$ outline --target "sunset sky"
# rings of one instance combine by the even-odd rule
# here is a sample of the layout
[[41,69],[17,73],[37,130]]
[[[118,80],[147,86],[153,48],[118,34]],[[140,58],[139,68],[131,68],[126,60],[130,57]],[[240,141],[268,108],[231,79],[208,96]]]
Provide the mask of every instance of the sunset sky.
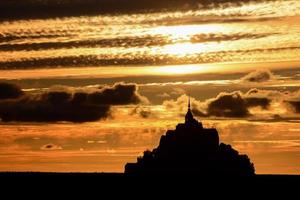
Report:
[[241,153],[247,154],[255,165],[256,173],[273,174],[300,174],[300,0],[267,0],[261,1],[239,0],[174,0],[159,1],[141,0],[25,0],[7,0],[0,3],[0,171],[100,172],[123,172],[125,163],[132,162],[147,149],[151,149],[157,146],[160,138],[168,129],[174,129],[177,123],[183,122],[187,107],[187,100],[190,95],[194,116],[207,127],[216,127],[222,142],[229,143]]

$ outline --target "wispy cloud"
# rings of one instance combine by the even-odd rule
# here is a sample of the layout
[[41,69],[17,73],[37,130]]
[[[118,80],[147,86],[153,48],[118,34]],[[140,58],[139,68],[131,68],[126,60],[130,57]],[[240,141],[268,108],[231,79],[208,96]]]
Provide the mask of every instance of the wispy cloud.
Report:
[[[214,0],[213,2],[208,0],[199,0],[195,1],[191,0],[187,0],[183,1],[179,0],[166,0],[162,2],[158,1],[144,0],[129,0],[125,1],[113,0],[106,1],[100,0],[93,0],[85,1],[81,0],[69,1],[65,1],[55,0],[51,1],[41,0],[43,1],[26,0],[21,2],[12,0],[7,2],[1,2],[0,6],[5,12],[9,7],[9,12],[1,13],[1,17],[5,19],[11,19],[24,17],[31,18],[40,18],[60,16],[89,15],[105,13],[129,13],[153,11],[170,10],[195,10],[201,8],[214,7],[234,7],[234,6],[242,3],[257,2],[256,0]],[[44,12],[47,8],[47,14]],[[268,0],[263,2],[269,2]]]
[[[142,13],[131,15],[90,16],[86,17],[62,18],[42,20],[28,20],[5,22],[0,25],[1,56],[0,61],[0,69],[18,69],[60,67],[103,66],[120,65],[124,66],[133,65],[160,65],[228,62],[238,62],[295,60],[299,54],[299,30],[297,26],[300,5],[298,1],[273,1],[253,2],[233,4],[223,4],[223,6],[215,6],[194,10],[157,13]],[[256,22],[264,18],[268,18],[274,20],[278,17],[293,17],[262,24]],[[245,24],[246,20],[258,23]],[[216,27],[210,31],[209,26]],[[278,41],[270,44],[270,40]],[[177,51],[180,46],[181,51]]]

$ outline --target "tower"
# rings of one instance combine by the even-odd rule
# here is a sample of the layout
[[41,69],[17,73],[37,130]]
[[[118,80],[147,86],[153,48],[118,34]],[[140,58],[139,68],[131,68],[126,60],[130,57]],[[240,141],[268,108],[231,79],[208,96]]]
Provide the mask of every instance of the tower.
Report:
[[185,116],[185,123],[188,124],[194,124],[196,122],[198,123],[196,119],[194,119],[194,117],[192,113],[190,101],[190,97],[189,96],[188,103],[188,108],[187,112]]

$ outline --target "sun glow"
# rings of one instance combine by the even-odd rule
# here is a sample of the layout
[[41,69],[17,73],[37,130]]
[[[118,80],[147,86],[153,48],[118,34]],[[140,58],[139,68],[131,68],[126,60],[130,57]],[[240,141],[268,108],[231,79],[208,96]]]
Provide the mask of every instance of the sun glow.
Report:
[[184,57],[189,55],[191,54],[195,54],[205,52],[206,50],[207,45],[203,43],[191,44],[193,43],[176,43],[178,44],[167,45],[162,48],[162,54],[173,55],[180,57]]
[[156,34],[163,35],[167,36],[171,41],[172,39],[173,44],[169,44],[161,47],[159,49],[155,49],[154,52],[159,52],[162,54],[171,55],[179,57],[186,57],[186,56],[200,53],[208,51],[215,48],[221,44],[216,45],[210,42],[210,44],[205,43],[193,43],[191,40],[193,36],[205,34],[204,35],[215,33],[225,32],[229,30],[223,26],[219,24],[207,24],[205,25],[191,25],[169,26],[163,26],[156,28],[152,30],[151,34]]
[[152,31],[152,34],[157,34],[168,35],[170,38],[171,39],[176,42],[178,40],[189,40],[191,36],[199,34],[206,34],[218,32],[224,32],[224,26],[223,26],[219,24],[208,24],[204,25],[190,25],[170,26],[163,26],[156,28]]
[[200,72],[202,72],[205,68],[202,67],[198,65],[181,65],[177,66],[168,66],[160,67],[155,69],[156,73],[163,74],[171,75],[178,74],[190,74]]
[[163,75],[171,75],[173,71],[175,76],[180,73],[225,73],[242,72],[247,73],[252,70],[256,70],[258,68],[264,68],[272,70],[281,69],[297,68],[300,64],[300,61],[292,61],[288,62],[276,62],[238,63],[224,63],[181,65],[157,66],[150,66],[138,67],[134,66],[126,67],[118,67],[114,66],[108,67],[87,67],[65,68],[50,69],[14,70],[0,70],[0,79],[16,79],[49,78],[64,78],[68,77],[77,78],[99,78],[97,77],[106,78],[111,78],[131,76]]

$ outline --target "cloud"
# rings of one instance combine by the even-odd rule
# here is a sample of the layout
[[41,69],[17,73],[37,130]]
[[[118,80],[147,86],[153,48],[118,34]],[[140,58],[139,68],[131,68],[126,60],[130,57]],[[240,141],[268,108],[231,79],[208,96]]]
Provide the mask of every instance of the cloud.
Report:
[[198,34],[191,37],[191,42],[194,43],[214,42],[230,41],[234,41],[244,39],[257,39],[267,37],[271,35],[275,35],[277,33],[271,33],[265,34],[259,33],[261,34],[245,33],[228,34],[224,34],[218,33],[219,34],[212,33],[208,33],[210,34]]
[[[117,57],[109,57],[111,56],[99,57],[98,55],[94,55],[78,55],[47,57],[42,58],[34,57],[29,57],[16,60],[6,61],[0,61],[0,69],[11,69],[9,68],[17,69],[21,69],[42,68],[49,67],[56,68],[59,66],[68,66],[79,67],[92,65],[97,66],[121,65],[138,65],[157,64],[161,63],[163,64],[167,64],[170,62],[170,58],[166,56],[160,57],[158,55],[153,57],[146,56],[141,54],[131,55],[135,59],[128,59],[126,55],[120,55]],[[184,62],[177,59],[177,61],[174,57],[175,60],[171,62],[175,64],[177,63],[179,64]]]
[[[76,48],[102,48],[125,47],[129,48],[138,47],[142,48],[143,47],[162,46],[175,43],[172,40],[165,36],[157,35],[152,36],[148,35],[136,37],[137,36],[128,36],[120,38],[91,39],[83,40],[74,40],[62,42],[60,41],[43,41],[37,40],[36,42],[32,42],[33,39],[38,39],[37,35],[30,36],[30,35],[24,36],[24,34],[16,35],[6,35],[2,34],[4,35],[0,35],[0,40],[7,41],[12,40],[26,40],[31,42],[27,43],[8,43],[0,44],[1,51],[33,51],[46,50]],[[270,36],[276,33],[260,34],[220,34],[211,33],[207,34],[202,34],[194,35],[189,42],[196,43],[214,42],[231,41],[243,39],[256,39]],[[55,36],[49,35],[45,35],[44,38],[51,38]],[[189,41],[184,39],[181,41]],[[57,37],[61,37],[58,34]]]
[[20,87],[16,85],[7,83],[0,83],[0,100],[7,99],[12,99],[17,98],[23,95],[24,94]]
[[23,121],[46,122],[67,121],[76,122],[95,121],[99,119],[108,117],[109,113],[110,105],[103,105],[91,104],[86,101],[80,101],[82,102],[75,101],[71,98],[71,94],[64,92],[50,92],[44,94],[40,97],[27,96],[24,98],[11,101],[4,101],[0,102],[0,118],[4,121]]
[[[261,118],[267,118],[278,119],[282,120],[286,118],[298,118],[300,101],[300,91],[291,92],[287,91],[267,90],[262,90],[254,88],[244,93],[240,91],[228,92],[222,92],[218,94],[215,98],[211,98],[204,101],[199,101],[192,98],[192,107],[194,115],[202,117],[215,117],[238,118],[248,118],[252,117]],[[186,95],[182,95],[176,100],[168,100],[164,101],[163,105],[168,109],[173,109],[179,111],[179,113],[184,113],[186,110],[188,97]]]
[[136,107],[132,110],[130,114],[133,115],[137,115],[142,118],[148,118],[152,116],[153,116],[153,115],[152,111],[148,108],[145,108],[138,106]]
[[230,117],[245,117],[249,116],[249,112],[245,101],[242,97],[241,93],[237,92],[232,92],[234,93],[223,93],[219,94],[216,98],[211,100],[207,102],[207,115],[209,116]]
[[300,114],[300,100],[298,101],[288,101],[289,104],[293,107],[295,112],[299,114]]
[[206,101],[207,107],[207,115],[209,116],[226,117],[247,117],[251,115],[249,111],[249,108],[254,107],[259,107],[263,109],[267,109],[270,104],[271,100],[267,98],[261,97],[249,97],[238,91],[234,91],[236,92],[228,93],[220,93],[216,98]]
[[138,88],[136,84],[131,84],[117,83],[112,86],[105,86],[95,91],[89,93],[81,91],[79,92],[74,91],[74,92],[59,90],[61,91],[48,91],[37,95],[29,94],[25,94],[19,98],[0,101],[0,117],[2,121],[22,121],[45,122],[67,121],[74,122],[79,122],[94,121],[105,118],[110,117],[110,107],[114,105],[136,104],[144,102],[147,102],[147,99],[138,93]]
[[271,80],[275,78],[273,73],[270,70],[266,69],[261,69],[257,70],[253,72],[251,72],[245,76],[241,78],[242,81],[249,82],[265,82]]
[[[198,101],[192,98],[192,108],[194,115],[202,117],[207,117],[214,116],[219,117],[240,118],[244,118],[250,116],[249,108],[254,107],[259,107],[263,109],[267,109],[271,101],[265,98],[253,97],[246,97],[241,91],[235,91],[231,93],[224,92],[220,93],[217,97],[209,99],[203,102]],[[187,101],[188,97],[186,95],[182,95],[175,101],[173,100],[169,101],[165,101],[163,104],[168,108],[174,108],[178,107],[180,111],[185,111],[187,105]]]
[[270,105],[271,101],[270,99],[261,97],[262,98],[256,97],[247,97],[245,100],[246,106],[249,107],[256,107],[258,106],[264,109],[268,109],[268,108]]
[[227,3],[236,4],[245,2],[256,1],[258,0],[213,0],[215,1],[207,0],[166,0],[162,1],[144,0],[74,0],[70,1],[54,0],[27,0],[21,1],[12,0],[0,2],[0,8],[3,12],[0,13],[0,18],[8,19],[13,18],[43,18],[59,16],[67,16],[90,15],[95,15],[101,13],[128,13],[137,12],[171,10],[178,9],[182,10],[199,9],[199,7],[217,6],[217,4]]
[[146,103],[148,102],[147,98],[140,95],[137,91],[137,85],[135,84],[122,84],[118,83],[120,84],[116,84],[112,87],[107,87],[103,88],[98,92],[96,92],[89,94],[88,98],[90,102],[100,104],[125,105],[128,104],[136,104],[142,102]]
[[61,146],[50,143],[48,144],[43,145],[40,149],[43,150],[62,150],[63,148]]
[[[193,53],[188,60],[182,58],[175,54],[168,53],[168,49],[179,48],[177,47],[183,44],[177,43],[164,46],[158,46],[156,51],[152,54],[145,53],[143,48],[136,52],[135,53],[131,52],[124,53],[123,48],[116,48],[116,55],[111,55],[104,51],[100,54],[103,56],[96,55],[96,51],[91,52],[89,51],[80,53],[81,55],[76,54],[72,51],[55,50],[37,51],[30,51],[20,55],[13,59],[10,52],[3,51],[3,58],[0,62],[0,69],[23,69],[46,68],[58,68],[63,66],[67,67],[97,66],[118,66],[122,65],[126,66],[131,65],[170,65],[193,64],[208,63],[236,61],[241,61],[247,59],[251,54],[251,58],[256,55],[262,56],[269,52],[273,52],[274,56],[283,51],[296,51],[300,50],[299,46],[290,47],[264,48],[259,48],[244,50],[241,49],[224,51],[223,46],[213,51]],[[275,57],[269,57],[265,59],[271,60]],[[197,46],[197,44],[189,44],[192,46]],[[65,54],[57,53],[57,52],[62,52]],[[52,52],[56,52],[52,56]]]
[[[62,42],[60,41],[42,41],[38,40],[35,42],[29,40],[38,39],[38,36],[34,35],[27,35],[27,37],[22,34],[18,35],[0,35],[0,41],[19,40],[26,40],[31,42],[27,43],[10,43],[0,44],[1,51],[21,51],[26,50],[31,51],[48,50],[68,48],[100,48],[125,47],[131,48],[136,47],[141,47],[148,46],[148,47],[161,45],[172,44],[172,41],[165,36],[156,36],[154,37],[149,35],[136,37],[137,36],[128,36],[120,38],[91,39],[83,40],[74,40]],[[55,36],[50,35],[45,35],[39,37],[44,38],[51,38]],[[57,35],[58,38],[64,35]]]

